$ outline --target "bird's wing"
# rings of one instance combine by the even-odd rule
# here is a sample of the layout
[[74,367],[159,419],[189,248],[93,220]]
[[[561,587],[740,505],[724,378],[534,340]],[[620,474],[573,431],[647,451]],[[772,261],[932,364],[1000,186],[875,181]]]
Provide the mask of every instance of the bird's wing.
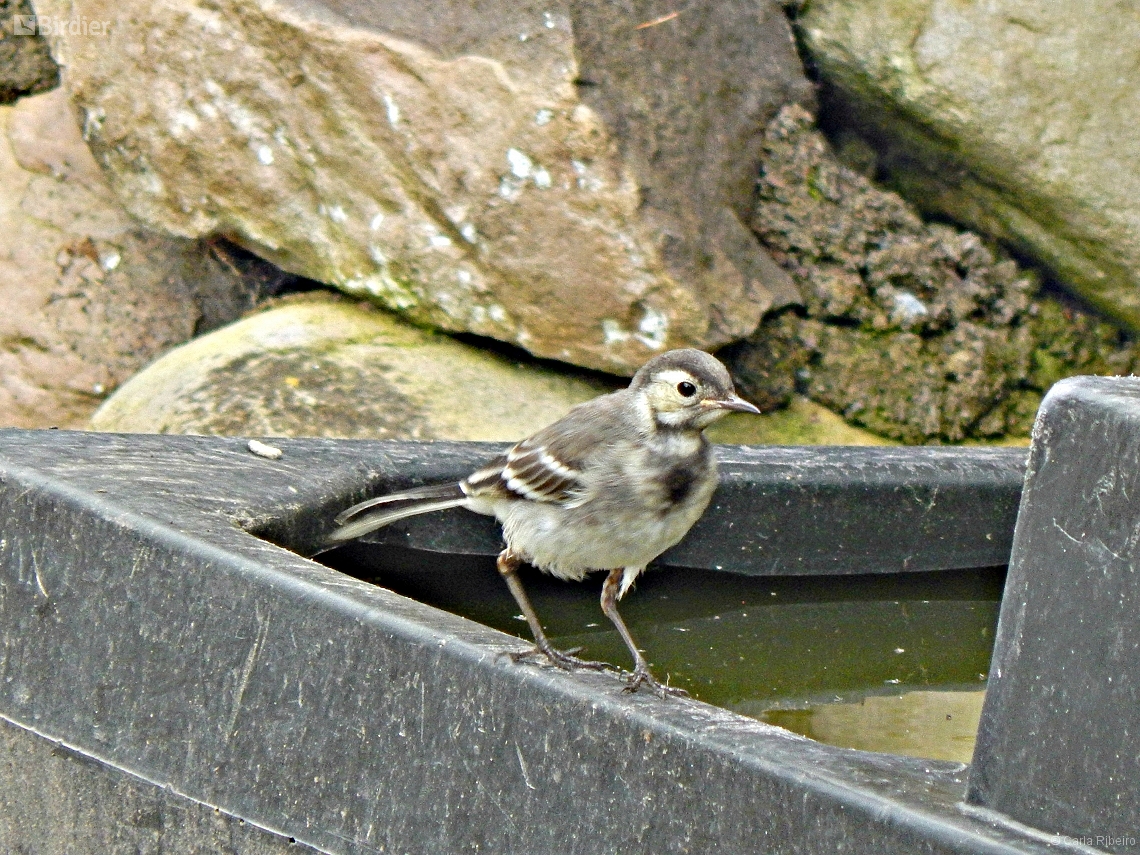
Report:
[[482,494],[576,507],[587,501],[594,491],[590,475],[591,465],[605,441],[606,433],[597,429],[606,412],[603,402],[613,396],[603,396],[575,407],[565,416],[521,442],[469,477],[465,483],[470,495]]
[[465,492],[471,496],[495,496],[575,507],[589,494],[580,470],[561,459],[544,444],[537,442],[538,436],[521,442],[467,478],[464,483]]
[[577,405],[560,419],[521,442],[473,474],[463,484],[468,495],[517,499],[556,504],[569,508],[578,507],[588,501],[601,486],[598,479],[599,463],[629,441],[629,429],[623,425],[622,410],[627,404],[628,390],[623,390]]

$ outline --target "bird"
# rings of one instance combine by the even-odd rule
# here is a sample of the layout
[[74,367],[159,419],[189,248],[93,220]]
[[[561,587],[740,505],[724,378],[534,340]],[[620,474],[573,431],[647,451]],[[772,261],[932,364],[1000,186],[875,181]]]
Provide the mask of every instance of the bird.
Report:
[[657,680],[618,611],[617,605],[649,563],[682,539],[707,508],[718,482],[713,451],[703,430],[731,412],[760,414],[759,409],[736,394],[730,373],[720,361],[704,351],[684,347],[652,357],[634,375],[628,387],[574,406],[566,415],[519,442],[459,482],[424,486],[375,497],[339,513],[328,545],[339,545],[407,517],[458,507],[498,518],[506,544],[495,562],[531,631],[536,647],[510,656],[516,661],[540,655],[562,670],[614,668],[610,664],[578,658],[579,649],[560,651],[550,644],[517,571],[524,562],[563,580],[582,581],[590,572],[605,571],[600,606],[633,656],[634,670],[625,673],[627,692],[646,686],[663,696],[687,694]]

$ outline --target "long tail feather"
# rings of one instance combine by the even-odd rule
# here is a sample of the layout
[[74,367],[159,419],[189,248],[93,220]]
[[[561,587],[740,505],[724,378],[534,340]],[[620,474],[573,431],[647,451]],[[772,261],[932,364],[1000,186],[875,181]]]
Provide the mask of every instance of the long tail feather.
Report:
[[340,527],[329,535],[329,543],[341,543],[357,538],[402,519],[462,505],[468,500],[457,483],[416,488],[371,499],[351,507],[337,516],[335,521]]
[[335,519],[336,524],[342,525],[350,519],[372,508],[382,505],[427,500],[450,499],[459,499],[465,496],[457,483],[429,485],[383,495],[358,503],[339,514]]

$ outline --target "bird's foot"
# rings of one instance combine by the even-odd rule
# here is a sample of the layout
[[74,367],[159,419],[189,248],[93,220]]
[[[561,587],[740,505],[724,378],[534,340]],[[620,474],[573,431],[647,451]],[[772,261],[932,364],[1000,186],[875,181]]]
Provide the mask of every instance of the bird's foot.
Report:
[[689,693],[683,689],[670,686],[666,683],[662,683],[654,677],[646,667],[639,667],[631,672],[621,672],[626,682],[623,693],[634,693],[644,686],[664,699],[669,696],[678,697],[689,697]]
[[618,670],[615,666],[605,662],[582,659],[574,655],[582,651],[581,647],[572,648],[566,651],[560,651],[552,647],[543,648],[536,646],[527,650],[519,652],[507,652],[508,657],[516,663],[544,657],[552,664],[565,671],[584,670],[603,671],[601,670]]

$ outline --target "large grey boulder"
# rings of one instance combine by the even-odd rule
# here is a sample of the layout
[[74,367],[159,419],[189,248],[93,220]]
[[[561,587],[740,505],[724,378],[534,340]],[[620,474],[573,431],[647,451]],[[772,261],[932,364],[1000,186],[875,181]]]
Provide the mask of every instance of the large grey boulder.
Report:
[[845,122],[861,128],[879,150],[881,164],[911,200],[1004,241],[1043,264],[1085,300],[1134,329],[1140,329],[1140,135],[1140,91],[1135,70],[1140,62],[1140,19],[1128,5],[1105,0],[1082,3],[1036,3],[1017,0],[966,3],[943,0],[809,0],[799,20],[804,44],[847,115]]
[[170,0],[40,0],[40,13],[107,22],[105,38],[58,35],[52,45],[69,91],[84,113],[86,138],[130,212],[150,225],[187,238],[223,233],[286,269],[375,300],[420,323],[494,337],[544,356],[627,374],[655,353],[680,344],[714,347],[751,333],[766,310],[796,299],[796,290],[746,229],[762,126],[784,102],[811,98],[784,16],[774,0],[735,0],[674,10],[649,2],[569,0],[474,5],[462,0],[328,0],[309,2]]

